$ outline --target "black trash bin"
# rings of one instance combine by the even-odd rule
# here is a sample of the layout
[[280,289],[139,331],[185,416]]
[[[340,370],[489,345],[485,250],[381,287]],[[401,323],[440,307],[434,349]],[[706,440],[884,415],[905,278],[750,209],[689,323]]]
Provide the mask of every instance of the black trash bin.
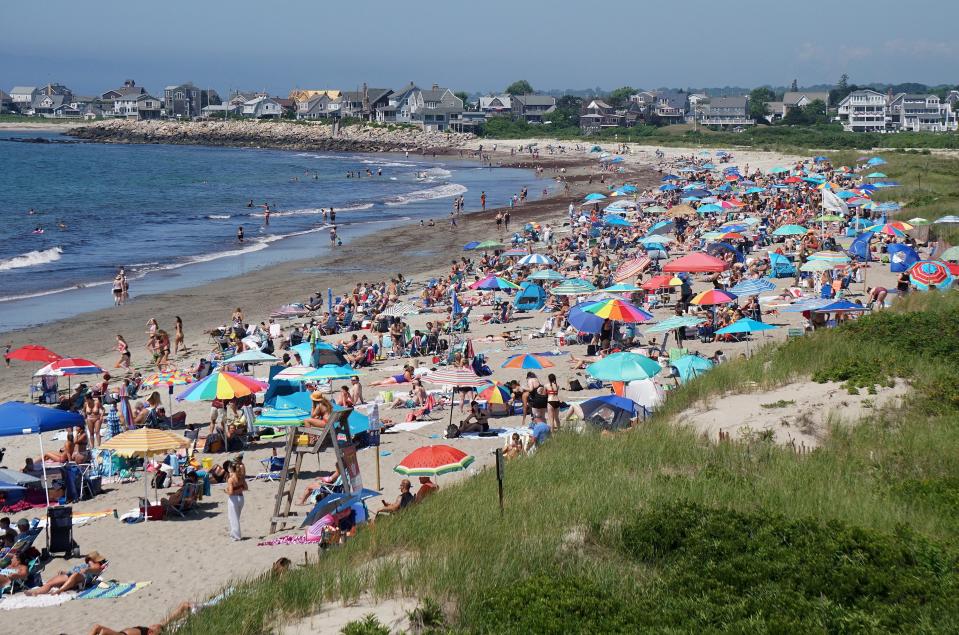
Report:
[[61,554],[66,557],[79,555],[79,548],[72,536],[72,506],[56,506],[48,508],[47,519],[47,554]]

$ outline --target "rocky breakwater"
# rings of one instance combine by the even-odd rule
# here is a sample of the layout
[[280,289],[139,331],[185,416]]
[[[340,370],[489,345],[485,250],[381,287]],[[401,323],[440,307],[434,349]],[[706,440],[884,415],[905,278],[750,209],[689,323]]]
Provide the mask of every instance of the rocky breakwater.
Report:
[[475,137],[471,134],[427,131],[407,126],[369,125],[358,124],[339,127],[324,123],[271,121],[171,121],[157,120],[147,121],[107,120],[72,129],[69,134],[83,140],[108,143],[152,143],[273,148],[297,150],[312,150],[366,152],[428,152],[445,153],[459,148]]

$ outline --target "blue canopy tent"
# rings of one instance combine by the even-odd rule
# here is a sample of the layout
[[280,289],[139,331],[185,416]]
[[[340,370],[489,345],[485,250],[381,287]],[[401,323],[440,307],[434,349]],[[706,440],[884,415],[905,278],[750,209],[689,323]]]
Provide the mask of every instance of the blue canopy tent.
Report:
[[871,258],[869,245],[874,233],[866,231],[860,234],[856,237],[846,252],[855,259],[859,261],[870,261]]
[[791,277],[796,274],[796,269],[793,263],[785,256],[770,251],[769,255],[771,267],[771,277],[778,278]]
[[[264,399],[264,405],[272,407],[288,407],[293,406],[307,411],[308,412],[312,410],[312,402],[310,397],[311,393],[307,391],[300,390],[298,391],[277,397],[268,403]],[[369,420],[368,416],[354,408],[348,418],[349,431],[351,436],[354,436],[369,430]],[[333,411],[338,412],[346,409],[336,404],[333,404]]]
[[[38,436],[41,458],[44,454],[42,439],[42,433],[85,425],[84,417],[78,413],[67,412],[37,405],[14,401],[0,404],[0,437],[33,434]],[[47,508],[50,504],[48,483],[45,466],[42,460],[43,478]]]
[[513,304],[516,309],[522,311],[530,311],[542,309],[545,304],[547,295],[542,286],[529,281],[524,281],[521,285],[520,291],[514,299]]

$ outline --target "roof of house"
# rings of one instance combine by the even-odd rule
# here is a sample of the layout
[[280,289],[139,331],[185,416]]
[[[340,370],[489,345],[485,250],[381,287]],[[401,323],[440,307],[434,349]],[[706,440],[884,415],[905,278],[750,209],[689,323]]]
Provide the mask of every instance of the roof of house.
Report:
[[335,89],[294,89],[289,93],[288,98],[295,100],[308,100],[320,95],[324,94],[331,99],[338,99],[341,95],[342,91]]
[[143,93],[137,97],[136,101],[152,100],[157,101],[162,101],[157,98],[147,93]]
[[609,104],[600,99],[591,100],[587,106],[587,109],[595,108],[606,109],[610,109],[611,107]]
[[0,100],[9,100],[11,96],[2,90],[0,90]]
[[447,88],[433,88],[431,89],[425,89],[420,91],[422,95],[424,102],[441,102],[447,93],[451,94],[453,93]]
[[548,95],[532,94],[526,95],[517,95],[512,98],[527,106],[553,106],[556,102],[556,98]]
[[165,90],[175,90],[181,88],[198,89],[192,82],[188,82],[178,85],[169,85],[165,87]]
[[747,103],[748,98],[745,96],[734,96],[732,97],[718,97],[712,98],[709,107],[712,108],[745,108]]
[[829,96],[828,92],[789,91],[784,93],[784,96],[782,102],[787,105],[795,105],[804,97],[810,101],[820,100],[828,103]]
[[656,93],[656,97],[657,101],[666,101],[669,106],[673,108],[681,109],[685,108],[687,101],[687,94],[671,90],[665,90]]
[[11,94],[28,94],[38,89],[34,86],[16,86],[11,89]]
[[65,95],[56,94],[52,95],[38,95],[34,97],[32,102],[34,109],[39,105],[41,101],[49,99],[52,103],[52,107],[56,108],[62,105],[64,101]]

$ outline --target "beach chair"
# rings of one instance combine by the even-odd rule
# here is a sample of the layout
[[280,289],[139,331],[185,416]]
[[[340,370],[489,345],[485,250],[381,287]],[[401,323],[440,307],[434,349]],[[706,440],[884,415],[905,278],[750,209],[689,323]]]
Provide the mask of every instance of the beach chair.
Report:
[[379,358],[381,360],[394,357],[395,355],[394,347],[392,337],[388,334],[383,334],[382,341],[382,345],[379,352]]
[[198,492],[194,483],[186,482],[181,488],[180,502],[175,505],[170,504],[164,505],[167,511],[175,513],[180,517],[184,517],[193,509],[196,502]]

